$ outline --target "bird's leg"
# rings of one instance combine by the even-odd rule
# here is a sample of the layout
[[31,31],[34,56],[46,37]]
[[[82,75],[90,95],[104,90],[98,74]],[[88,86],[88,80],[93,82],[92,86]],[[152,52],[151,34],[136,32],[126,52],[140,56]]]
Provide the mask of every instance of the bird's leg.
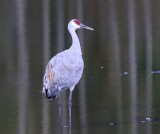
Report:
[[68,101],[69,113],[69,126],[71,129],[71,114],[72,102],[72,91],[70,91],[69,100]]
[[58,127],[60,130],[61,122],[61,111],[62,105],[60,92],[59,91],[58,100]]
[[68,103],[69,106],[72,106],[72,91],[70,91]]

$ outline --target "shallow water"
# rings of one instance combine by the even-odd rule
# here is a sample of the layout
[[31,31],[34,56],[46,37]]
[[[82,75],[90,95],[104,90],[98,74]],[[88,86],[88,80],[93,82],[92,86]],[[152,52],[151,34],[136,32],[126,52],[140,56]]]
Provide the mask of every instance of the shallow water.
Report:
[[[82,78],[73,93],[72,118],[72,125],[71,134],[156,134],[160,133],[160,93],[159,89],[160,85],[160,53],[159,36],[160,30],[159,19],[159,1],[134,1],[132,0],[120,2],[115,0],[83,1],[78,0],[74,1],[53,0],[55,1],[44,0],[40,1],[30,0],[5,1],[1,0],[0,9],[0,14],[1,18],[0,25],[0,83],[1,90],[0,105],[0,133],[5,134],[41,134],[49,134],[58,133],[58,106],[57,101],[47,101],[41,92],[42,88],[42,79],[46,64],[52,56],[65,49],[69,48],[71,41],[70,36],[67,30],[67,24],[70,19],[77,18],[87,25],[94,28],[94,32],[86,30],[78,30],[77,33],[80,38],[85,66]],[[68,107],[67,103],[68,99],[69,91],[64,91],[62,95],[62,125],[59,131],[63,134],[69,133],[68,122]]]

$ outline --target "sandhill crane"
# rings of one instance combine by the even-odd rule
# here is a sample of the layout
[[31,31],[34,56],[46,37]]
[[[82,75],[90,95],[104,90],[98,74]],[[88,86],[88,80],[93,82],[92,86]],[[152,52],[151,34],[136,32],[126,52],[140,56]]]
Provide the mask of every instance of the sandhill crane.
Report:
[[[52,58],[47,65],[43,80],[43,89],[42,93],[44,93],[47,99],[55,99],[58,97],[59,110],[59,114],[61,110],[61,98],[60,96],[61,92],[67,89],[71,90],[70,91],[68,103],[69,104],[71,110],[72,101],[72,91],[74,90],[75,86],[79,81],[82,75],[83,70],[84,66],[84,61],[83,63],[81,48],[79,40],[77,35],[75,31],[76,29],[83,28],[91,30],[93,30],[93,29],[81,23],[80,22],[79,20],[75,19],[74,19],[70,21],[68,25],[68,29],[71,35],[72,39],[72,44],[70,48],[64,51],[59,53]],[[69,111],[69,118],[70,116],[69,123],[69,127],[71,127],[71,111],[70,109]]]

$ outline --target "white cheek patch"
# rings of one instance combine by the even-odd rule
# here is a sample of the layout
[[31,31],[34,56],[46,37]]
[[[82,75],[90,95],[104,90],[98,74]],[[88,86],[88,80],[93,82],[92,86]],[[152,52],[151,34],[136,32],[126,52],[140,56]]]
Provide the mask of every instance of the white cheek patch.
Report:
[[81,27],[74,22],[72,22],[72,26],[76,28],[80,28]]

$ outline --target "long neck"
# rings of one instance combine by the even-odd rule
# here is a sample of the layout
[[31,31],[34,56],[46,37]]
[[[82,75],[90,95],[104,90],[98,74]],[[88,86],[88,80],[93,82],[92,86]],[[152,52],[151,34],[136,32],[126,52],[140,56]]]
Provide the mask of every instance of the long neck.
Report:
[[80,44],[79,39],[75,31],[75,29],[70,29],[69,31],[71,35],[72,39],[72,46],[70,48],[71,51],[76,52],[81,54],[82,52],[81,53],[81,48]]

